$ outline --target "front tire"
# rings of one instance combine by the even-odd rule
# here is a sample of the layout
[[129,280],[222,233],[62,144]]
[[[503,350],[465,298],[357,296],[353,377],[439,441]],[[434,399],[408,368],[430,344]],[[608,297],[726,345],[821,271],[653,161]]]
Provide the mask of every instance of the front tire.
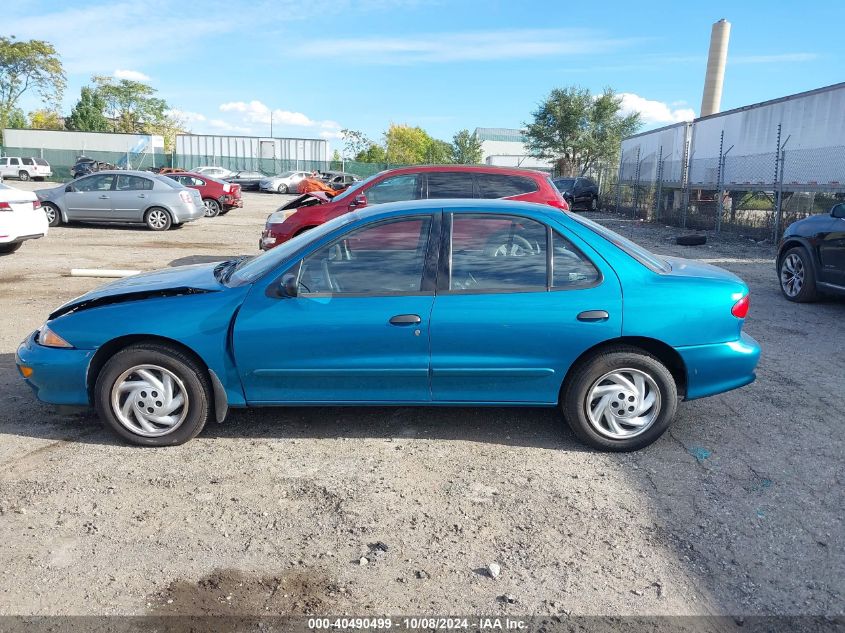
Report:
[[28,181],[31,179],[30,175],[27,171],[23,170],[21,170],[18,175],[20,181]]
[[172,225],[172,219],[169,213],[165,209],[154,207],[146,212],[144,220],[149,229],[155,231],[167,231]]
[[602,451],[619,452],[635,451],[652,444],[667,430],[675,415],[678,398],[677,387],[671,373],[657,358],[636,347],[619,346],[610,348],[588,358],[575,367],[564,388],[560,404],[565,417],[574,434],[585,444]]
[[280,194],[287,194],[288,192],[288,187],[286,184],[282,183],[277,188],[277,192]]
[[155,343],[141,343],[126,348],[113,355],[98,375],[94,390],[95,408],[105,426],[127,441],[142,446],[171,446],[181,444],[198,435],[211,417],[211,388],[207,374],[197,361],[179,349]]
[[205,211],[204,216],[211,218],[215,217],[219,215],[221,211],[221,207],[220,203],[216,200],[209,198],[203,200]]
[[60,212],[56,206],[50,203],[42,203],[42,207],[46,216],[50,227],[55,227],[60,225],[62,220]]
[[816,280],[808,252],[801,246],[789,249],[783,256],[780,261],[779,269],[780,287],[783,294],[787,300],[795,302],[810,302],[817,299]]

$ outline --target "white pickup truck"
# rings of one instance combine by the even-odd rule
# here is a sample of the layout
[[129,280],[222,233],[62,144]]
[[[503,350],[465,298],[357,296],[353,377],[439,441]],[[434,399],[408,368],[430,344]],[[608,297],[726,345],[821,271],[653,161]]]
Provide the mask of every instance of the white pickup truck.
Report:
[[42,158],[32,157],[0,157],[0,178],[16,178],[22,181],[26,181],[34,179],[48,179],[52,174],[52,170],[48,162]]

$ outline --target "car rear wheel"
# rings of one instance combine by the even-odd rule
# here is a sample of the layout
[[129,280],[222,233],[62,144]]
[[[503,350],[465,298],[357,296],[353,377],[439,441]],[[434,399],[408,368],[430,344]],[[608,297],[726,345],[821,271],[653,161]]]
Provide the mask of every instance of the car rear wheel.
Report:
[[145,222],[149,229],[156,231],[166,231],[172,226],[172,219],[169,213],[164,209],[156,207],[148,210],[145,215]]
[[565,417],[574,434],[583,442],[592,447],[603,451],[622,452],[637,450],[653,443],[666,431],[675,415],[678,397],[677,387],[671,373],[657,358],[638,348],[620,346],[607,349],[581,362],[567,380],[561,400],[561,406]]
[[288,187],[286,184],[282,183],[283,184],[279,184],[277,188],[277,192],[280,194],[284,194],[288,193]]
[[205,208],[205,217],[213,218],[220,214],[221,210],[220,203],[216,200],[210,198],[202,200]]
[[17,243],[4,244],[0,244],[0,254],[9,254],[13,253],[18,250],[21,246],[23,242],[15,242]]
[[779,267],[780,285],[782,292],[787,299],[794,302],[810,302],[817,298],[816,286],[813,268],[810,263],[807,251],[802,247],[793,247],[783,255]]
[[28,181],[31,179],[30,175],[27,171],[23,170],[20,170],[18,176],[20,181]]
[[129,442],[145,446],[169,446],[181,444],[198,435],[211,416],[211,389],[206,372],[192,357],[178,349],[154,343],[143,343],[127,347],[110,358],[97,377],[94,392],[96,410],[104,425]]
[[55,227],[61,224],[61,215],[57,207],[50,203],[42,203],[42,207],[47,218],[50,227]]

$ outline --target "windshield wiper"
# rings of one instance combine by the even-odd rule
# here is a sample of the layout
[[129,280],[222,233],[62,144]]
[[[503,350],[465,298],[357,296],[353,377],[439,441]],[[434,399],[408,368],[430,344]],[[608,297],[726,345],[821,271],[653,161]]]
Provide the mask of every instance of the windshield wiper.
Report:
[[222,283],[226,283],[241,262],[252,258],[249,256],[242,256],[222,262],[215,267],[214,272],[215,277]]

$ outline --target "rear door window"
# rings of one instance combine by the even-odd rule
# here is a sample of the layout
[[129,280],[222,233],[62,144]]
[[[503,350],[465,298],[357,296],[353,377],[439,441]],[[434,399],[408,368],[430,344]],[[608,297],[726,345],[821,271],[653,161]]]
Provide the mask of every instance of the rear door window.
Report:
[[473,174],[469,172],[428,172],[428,198],[474,198],[474,181]]
[[21,162],[25,165],[33,165],[34,163],[32,158],[23,158]]
[[477,175],[480,193],[480,197],[490,199],[511,197],[531,193],[538,190],[537,183],[532,179],[527,177],[521,176],[502,174],[486,174],[482,173]]
[[124,175],[122,174],[117,176],[117,184],[115,189],[119,191],[136,191],[151,190],[153,187],[153,182],[147,178],[131,175]]

